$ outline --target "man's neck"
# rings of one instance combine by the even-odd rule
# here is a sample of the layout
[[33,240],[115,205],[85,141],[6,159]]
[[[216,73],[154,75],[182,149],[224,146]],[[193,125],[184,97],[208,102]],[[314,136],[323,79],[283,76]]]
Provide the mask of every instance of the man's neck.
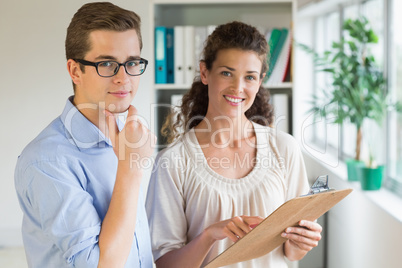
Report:
[[102,107],[102,105],[87,103],[77,103],[75,98],[73,98],[72,102],[73,104],[81,114],[85,117],[92,123],[106,136],[106,127],[107,129],[106,121],[106,117],[103,111],[104,111],[104,107]]

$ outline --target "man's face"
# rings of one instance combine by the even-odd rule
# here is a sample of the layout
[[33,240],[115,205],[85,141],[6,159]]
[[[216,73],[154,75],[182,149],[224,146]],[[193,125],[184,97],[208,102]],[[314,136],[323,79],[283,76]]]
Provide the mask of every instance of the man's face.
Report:
[[[91,66],[85,66],[85,72],[81,72],[79,68],[75,70],[78,76],[73,80],[76,85],[74,103],[92,122],[93,116],[98,116],[97,109],[86,109],[84,113],[79,107],[96,107],[93,105],[104,105],[105,109],[113,113],[120,113],[126,111],[131,103],[137,91],[140,77],[138,76],[131,76],[126,73],[124,67],[120,66],[118,73],[114,76],[110,77],[100,77],[97,72],[95,67]],[[137,34],[135,30],[130,30],[122,32],[98,30],[91,33],[89,37],[91,46],[89,51],[83,60],[94,62],[112,60],[123,63],[129,60],[140,58],[140,46]]]

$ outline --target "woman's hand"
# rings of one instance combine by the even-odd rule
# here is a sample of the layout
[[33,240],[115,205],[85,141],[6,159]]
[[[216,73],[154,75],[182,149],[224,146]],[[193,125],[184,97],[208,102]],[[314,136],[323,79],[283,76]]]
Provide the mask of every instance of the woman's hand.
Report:
[[238,216],[232,218],[228,220],[222,221],[214,224],[205,229],[206,234],[214,241],[221,240],[227,237],[232,241],[235,242],[244,236],[249,232],[263,220],[263,218],[258,216]]
[[171,267],[200,267],[211,248],[217,240],[221,240],[227,237],[234,242],[238,240],[250,231],[264,219],[257,216],[240,216],[213,224],[208,227],[200,234],[183,247],[168,252],[155,261],[158,268]]
[[303,220],[299,222],[299,227],[289,227],[282,233],[282,237],[288,238],[284,246],[284,251],[285,255],[289,260],[293,261],[302,259],[310,250],[317,246],[321,238],[322,227],[317,223],[313,221]]

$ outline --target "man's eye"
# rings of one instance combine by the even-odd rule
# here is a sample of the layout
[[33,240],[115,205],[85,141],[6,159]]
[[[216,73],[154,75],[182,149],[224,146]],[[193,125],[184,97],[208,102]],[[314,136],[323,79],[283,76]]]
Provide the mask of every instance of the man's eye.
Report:
[[108,61],[104,61],[99,63],[99,67],[109,67],[113,65],[113,62]]
[[230,76],[231,75],[230,72],[224,71],[222,73],[223,76]]
[[127,67],[134,67],[138,65],[138,62],[136,61],[130,61],[126,63]]

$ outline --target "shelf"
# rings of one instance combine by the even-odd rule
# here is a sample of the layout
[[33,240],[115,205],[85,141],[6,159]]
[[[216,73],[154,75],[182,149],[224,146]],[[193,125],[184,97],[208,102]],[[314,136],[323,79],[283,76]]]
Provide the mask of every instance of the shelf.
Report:
[[191,87],[191,85],[169,84],[155,84],[154,87],[157,90],[189,90]]
[[[183,26],[206,27],[221,25],[231,21],[241,21],[255,26],[264,34],[274,28],[292,28],[296,10],[296,0],[250,0],[248,1],[240,0],[151,0],[151,27],[159,26],[170,27]],[[172,96],[185,94],[191,87],[190,80],[184,80],[186,84],[153,84],[153,93],[157,104],[161,104],[157,112],[157,124],[156,128],[160,129],[167,115],[170,111],[170,105],[172,100]],[[272,85],[262,84],[269,91],[273,102],[280,102],[277,116],[285,116],[286,120],[280,122],[286,129],[288,133],[292,134],[292,106],[293,82],[285,82]],[[165,144],[164,138],[158,135],[158,144]],[[150,43],[155,42],[153,35]]]
[[[209,4],[207,5],[216,4],[244,4],[245,2],[244,0],[223,0],[219,1],[213,0],[155,0],[152,2],[156,5],[165,4],[169,5],[182,4]],[[281,3],[291,3],[294,1],[292,0],[249,0],[248,2],[247,0],[247,4],[266,3],[270,4]]]
[[[191,87],[191,85],[187,85],[169,84],[155,84],[155,86],[154,86],[156,90],[189,90]],[[293,85],[292,82],[286,82],[282,83],[273,85],[268,85],[264,84],[263,86],[269,89],[291,89]]]
[[154,9],[154,22],[155,26],[161,25],[170,27],[178,25],[186,25],[201,26],[218,25],[226,23],[230,21],[239,20],[251,24],[269,29],[272,28],[290,27],[292,20],[292,1],[277,1],[273,2],[267,1],[253,1],[252,3],[241,1],[215,1],[211,2],[191,1],[164,1],[158,0],[161,2],[155,2]]
[[283,83],[271,85],[263,84],[264,87],[270,89],[291,89],[293,87],[293,83],[291,82],[283,82]]

